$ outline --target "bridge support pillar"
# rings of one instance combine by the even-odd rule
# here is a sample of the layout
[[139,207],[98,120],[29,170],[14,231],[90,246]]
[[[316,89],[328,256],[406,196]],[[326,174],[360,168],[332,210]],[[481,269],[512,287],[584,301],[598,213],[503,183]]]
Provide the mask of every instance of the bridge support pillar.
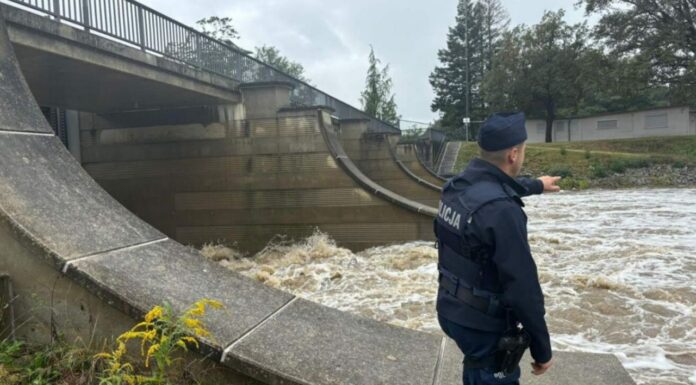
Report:
[[74,110],[65,110],[65,122],[67,133],[67,143],[68,149],[78,162],[81,162],[80,130],[80,123],[79,119],[80,113]]
[[242,101],[246,119],[275,118],[279,109],[290,106],[290,95],[294,87],[291,83],[281,82],[259,82],[243,84],[239,88],[242,94]]

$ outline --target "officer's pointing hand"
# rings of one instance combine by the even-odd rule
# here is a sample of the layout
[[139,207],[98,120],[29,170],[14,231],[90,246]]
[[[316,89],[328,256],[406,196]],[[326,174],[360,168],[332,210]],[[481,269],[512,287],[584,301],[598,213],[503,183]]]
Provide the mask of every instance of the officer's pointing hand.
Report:
[[552,359],[546,363],[540,364],[535,362],[531,363],[532,369],[533,367],[532,373],[535,375],[541,375],[545,373],[553,364],[553,359]]
[[555,184],[562,179],[558,176],[543,176],[538,178],[538,179],[542,181],[544,186],[544,192],[558,192],[562,189],[560,187]]

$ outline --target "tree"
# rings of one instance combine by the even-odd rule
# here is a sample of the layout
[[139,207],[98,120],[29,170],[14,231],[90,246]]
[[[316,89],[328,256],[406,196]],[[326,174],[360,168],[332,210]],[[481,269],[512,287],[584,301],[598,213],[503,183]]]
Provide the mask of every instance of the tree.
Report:
[[375,117],[395,126],[398,126],[400,117],[397,112],[397,106],[395,100],[395,94],[392,93],[393,82],[389,74],[389,64],[385,65],[382,69],[378,68],[381,62],[375,55],[374,50],[371,46],[369,57],[369,65],[366,78],[366,85],[361,94],[361,103],[364,112],[371,116]]
[[526,32],[526,27],[522,26],[518,26],[511,30],[504,33],[499,44],[499,51],[495,54],[494,63],[490,71],[487,72],[482,85],[482,90],[485,96],[486,103],[492,111],[503,111],[518,110],[522,109],[523,101],[526,98],[525,93],[521,84],[523,80],[520,77],[522,73],[521,62],[523,40],[523,36]]
[[304,68],[301,64],[290,60],[286,57],[282,55],[278,49],[272,46],[263,45],[263,46],[255,48],[256,50],[255,58],[284,72],[285,73],[305,82],[309,82],[309,80],[305,77]]
[[459,0],[455,25],[449,29],[446,48],[438,52],[439,64],[430,75],[430,82],[436,95],[431,106],[432,110],[441,112],[443,125],[452,128],[461,127],[462,118],[469,116],[473,120],[483,120],[489,113],[489,107],[485,102],[482,87],[484,77],[493,66],[493,60],[500,44],[501,38],[509,23],[508,15],[499,0],[482,0],[474,3],[470,0]]
[[529,28],[521,27],[506,35],[503,48],[496,58],[499,62],[484,83],[492,103],[498,107],[505,107],[524,110],[533,115],[543,115],[546,121],[546,142],[551,142],[553,122],[557,118],[559,110],[568,109],[577,111],[579,106],[587,92],[585,75],[590,74],[583,69],[582,62],[590,49],[588,40],[589,30],[585,24],[568,25],[563,19],[564,10],[556,12],[545,12],[540,23]]
[[665,106],[669,105],[668,96],[669,88],[651,83],[651,65],[640,56],[622,57],[611,52],[607,53],[600,47],[589,50],[581,59],[581,81],[584,85],[582,98],[576,109],[567,111],[561,111],[560,115],[573,116],[583,116],[606,112],[638,110]]
[[183,41],[174,40],[168,43],[163,50],[166,55],[190,64],[194,65],[241,80],[249,79],[252,73],[245,65],[247,51],[236,45],[233,40],[240,38],[232,23],[232,18],[212,16],[200,19],[196,23],[200,30],[207,38],[193,32],[187,33]]
[[216,16],[211,16],[209,17],[200,19],[195,23],[200,27],[201,32],[214,39],[219,40],[236,47],[233,42],[234,40],[239,39],[239,35],[232,23],[232,18],[226,17],[221,18]]
[[651,79],[654,84],[668,86],[672,101],[676,103],[696,103],[696,0],[583,0],[587,14],[596,13],[603,15],[595,29],[595,36],[607,43],[614,53],[622,58],[635,58],[636,62],[650,63]]

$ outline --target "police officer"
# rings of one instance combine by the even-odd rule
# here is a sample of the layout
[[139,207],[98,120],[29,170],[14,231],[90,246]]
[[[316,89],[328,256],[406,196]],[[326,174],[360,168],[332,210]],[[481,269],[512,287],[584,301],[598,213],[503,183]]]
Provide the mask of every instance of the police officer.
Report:
[[538,279],[537,269],[529,248],[525,215],[521,198],[533,194],[561,190],[556,184],[561,178],[545,176],[538,179],[517,178],[524,162],[526,141],[525,118],[523,113],[500,113],[490,116],[482,125],[479,135],[480,158],[473,159],[464,171],[447,182],[444,187],[434,228],[438,241],[439,267],[439,285],[437,301],[438,318],[443,331],[454,340],[464,354],[464,385],[519,384],[520,370],[516,364],[507,372],[501,371],[498,344],[503,334],[521,325],[527,336],[533,361],[532,374],[541,375],[552,365],[552,354],[549,335],[544,317],[544,298]]

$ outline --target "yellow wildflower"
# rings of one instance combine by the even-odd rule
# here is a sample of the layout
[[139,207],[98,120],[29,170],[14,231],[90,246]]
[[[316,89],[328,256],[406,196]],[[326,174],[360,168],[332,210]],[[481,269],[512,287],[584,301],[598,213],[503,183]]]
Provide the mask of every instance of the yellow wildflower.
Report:
[[223,304],[219,301],[210,299],[202,299],[203,303],[215,309],[219,309],[223,308]]
[[149,323],[156,319],[161,318],[163,314],[164,310],[161,306],[154,306],[145,316],[145,322]]
[[183,341],[192,344],[196,346],[196,348],[200,348],[199,347],[198,341],[194,338],[189,336],[185,336],[180,339]]
[[118,341],[118,347],[115,352],[114,350],[113,356],[112,356],[114,360],[120,360],[120,359],[126,351],[126,345],[122,341]]
[[159,344],[153,344],[148,350],[147,352],[145,364],[146,367],[149,367],[149,359],[159,350],[160,346]]
[[128,341],[132,339],[135,339],[144,338],[147,332],[129,331],[122,334],[118,337],[118,340],[123,341]]
[[186,326],[190,328],[198,328],[202,327],[202,323],[200,320],[196,319],[188,318],[184,318],[183,321]]
[[205,315],[205,304],[201,301],[194,303],[193,306],[184,314],[191,316],[201,316]]
[[194,334],[201,337],[206,337],[210,335],[210,332],[205,329],[200,327],[196,327],[195,329],[194,327]]
[[142,327],[146,329],[152,326],[153,324],[150,322],[140,322],[131,328],[131,331],[136,331],[137,329]]

